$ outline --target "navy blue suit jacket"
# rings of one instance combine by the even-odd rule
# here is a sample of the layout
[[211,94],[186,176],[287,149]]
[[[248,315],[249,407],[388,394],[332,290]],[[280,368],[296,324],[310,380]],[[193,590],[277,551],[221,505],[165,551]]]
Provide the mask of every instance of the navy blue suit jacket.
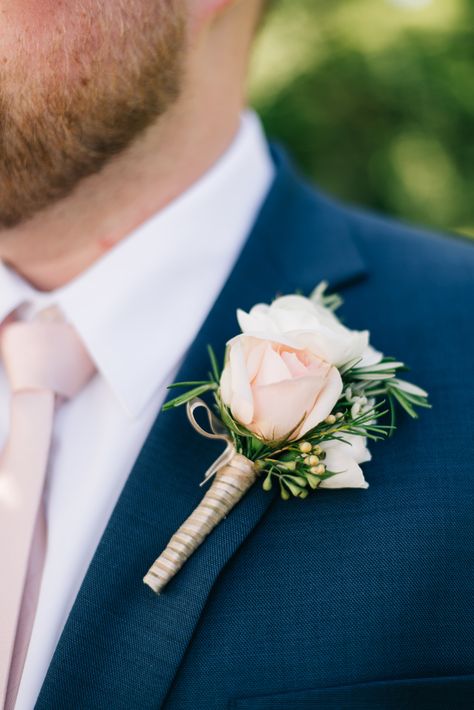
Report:
[[195,434],[181,409],[158,416],[110,520],[65,627],[37,703],[38,710],[211,710],[327,709],[460,710],[474,707],[473,601],[474,249],[467,241],[435,236],[341,206],[310,189],[277,151],[276,178],[236,266],[187,356],[178,379],[200,380],[209,372],[206,344],[211,343],[221,357],[227,340],[238,331],[234,311],[297,290],[308,292],[324,278],[346,298],[341,315],[351,328],[370,329],[375,346],[411,365],[413,380],[429,391],[433,406],[415,422],[401,416],[395,437],[372,447],[373,461],[364,466],[369,490],[320,490],[306,500],[282,501],[256,484],[157,598],[141,581],[143,575],[173,533],[202,498],[201,477],[222,447]]

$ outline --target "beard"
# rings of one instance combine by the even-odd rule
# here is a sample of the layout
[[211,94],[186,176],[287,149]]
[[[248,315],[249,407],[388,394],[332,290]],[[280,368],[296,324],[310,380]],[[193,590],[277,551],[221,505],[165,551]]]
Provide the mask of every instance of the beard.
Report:
[[55,202],[70,194],[82,179],[98,172],[116,155],[122,152],[149,126],[168,110],[180,94],[185,43],[185,22],[181,0],[116,0],[112,3],[93,0],[73,0],[59,5],[66,8],[54,13],[51,21],[34,34],[16,26],[0,43],[0,227],[10,228],[18,225]]

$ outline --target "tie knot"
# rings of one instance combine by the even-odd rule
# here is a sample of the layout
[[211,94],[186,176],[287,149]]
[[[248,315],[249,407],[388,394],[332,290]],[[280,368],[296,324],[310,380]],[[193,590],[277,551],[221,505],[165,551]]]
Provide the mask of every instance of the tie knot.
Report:
[[2,328],[0,334],[0,350],[4,365],[13,392],[34,389],[46,389],[66,398],[74,397],[86,384],[95,372],[95,366],[75,330],[72,326],[64,322],[43,321],[38,320],[30,322],[12,322]]

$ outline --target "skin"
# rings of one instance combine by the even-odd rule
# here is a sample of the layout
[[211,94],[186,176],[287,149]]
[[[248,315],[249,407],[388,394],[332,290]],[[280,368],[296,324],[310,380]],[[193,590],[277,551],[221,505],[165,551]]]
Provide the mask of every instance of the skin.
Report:
[[74,278],[138,226],[188,188],[217,160],[233,139],[245,101],[244,88],[250,46],[261,8],[259,0],[44,0],[6,0],[0,4],[0,258],[40,290],[53,290]]

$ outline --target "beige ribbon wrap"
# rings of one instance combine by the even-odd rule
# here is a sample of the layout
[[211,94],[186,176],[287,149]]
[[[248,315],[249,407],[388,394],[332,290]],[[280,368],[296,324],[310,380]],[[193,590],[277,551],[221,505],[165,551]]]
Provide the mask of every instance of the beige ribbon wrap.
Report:
[[[196,398],[187,403],[187,413],[189,420],[196,431],[207,438],[226,441],[227,447],[206,472],[202,485],[214,477],[212,484],[198,506],[171,538],[165,549],[150,568],[143,581],[158,595],[170,580],[179,570],[209,534],[227,515],[254,483],[257,477],[257,471],[252,461],[237,452],[228,432],[203,400]],[[200,426],[195,417],[195,411],[200,408],[205,408],[211,431],[207,431]]]

